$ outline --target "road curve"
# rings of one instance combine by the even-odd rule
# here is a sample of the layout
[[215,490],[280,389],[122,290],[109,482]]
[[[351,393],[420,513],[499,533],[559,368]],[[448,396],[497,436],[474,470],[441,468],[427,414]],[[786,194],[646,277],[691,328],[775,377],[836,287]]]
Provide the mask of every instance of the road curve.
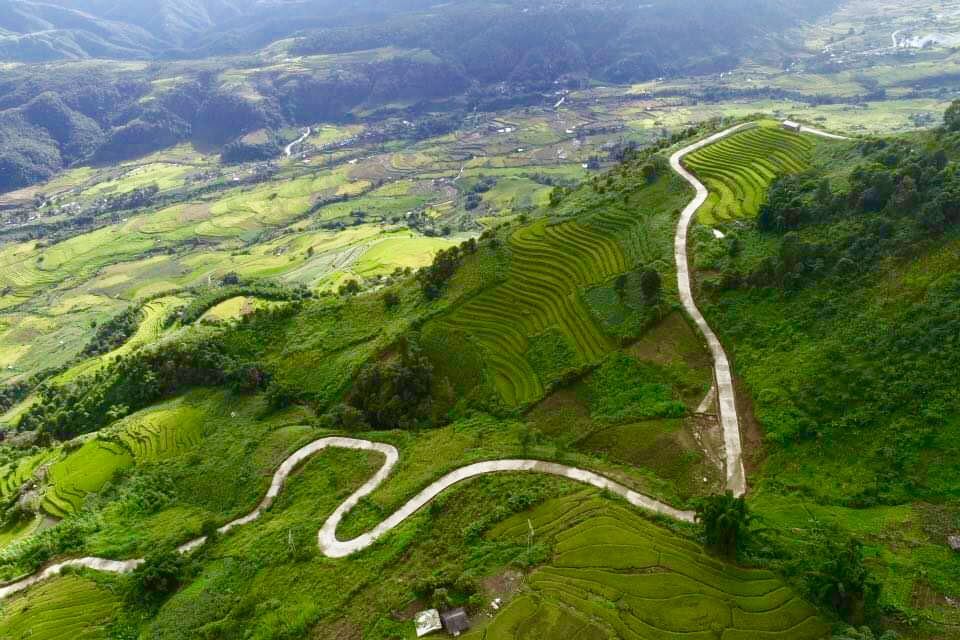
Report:
[[[318,533],[318,547],[327,557],[342,558],[367,548],[388,532],[406,520],[448,488],[474,477],[496,473],[515,472],[531,472],[560,476],[616,494],[635,506],[678,520],[691,523],[695,521],[695,512],[679,510],[634,491],[600,474],[560,464],[536,460],[509,459],[480,462],[465,466],[447,474],[429,485],[371,531],[351,540],[341,542],[335,533],[343,518],[365,497],[371,494],[389,477],[399,460],[399,453],[393,445],[343,437],[325,437],[310,443],[295,452],[284,461],[274,474],[268,491],[258,506],[250,513],[219,528],[217,532],[222,533],[257,520],[272,504],[283,488],[289,476],[301,463],[325,449],[334,448],[377,452],[385,457],[384,465],[369,480],[341,504],[325,522]],[[28,577],[0,587],[0,600],[58,574],[66,567],[82,567],[112,573],[128,573],[144,563],[142,558],[120,561],[91,557],[84,557],[53,564]],[[187,553],[199,547],[207,540],[200,536],[176,548],[181,553]]]
[[733,382],[728,358],[719,340],[697,307],[692,292],[687,249],[689,228],[695,214],[706,201],[709,193],[706,187],[682,165],[682,161],[686,156],[730,135],[754,125],[747,123],[730,128],[699,141],[673,154],[670,159],[671,168],[695,188],[696,196],[683,211],[679,220],[675,237],[675,258],[677,269],[679,295],[684,308],[704,336],[713,358],[720,420],[724,436],[726,468],[726,488],[738,497],[746,493],[746,480],[742,457],[742,448]]
[[287,145],[284,150],[284,156],[288,157],[292,156],[293,148],[301,143],[308,138],[312,131],[312,127],[307,127],[301,137]]
[[850,140],[851,138],[842,135],[830,133],[811,127],[805,126],[801,126],[800,130],[802,133],[806,133],[833,140]]
[[[715,383],[719,409],[719,415],[724,436],[726,467],[726,488],[738,497],[746,493],[746,482],[736,401],[729,361],[721,343],[700,312],[693,297],[687,252],[689,227],[696,213],[707,200],[709,193],[705,185],[683,166],[683,159],[688,155],[742,130],[753,127],[754,123],[744,123],[712,135],[674,153],[670,159],[671,168],[695,188],[696,196],[683,211],[678,224],[675,239],[675,249],[679,294],[684,308],[700,330],[708,344],[714,361]],[[801,132],[835,140],[849,140],[844,136],[828,133],[812,127],[802,126]]]

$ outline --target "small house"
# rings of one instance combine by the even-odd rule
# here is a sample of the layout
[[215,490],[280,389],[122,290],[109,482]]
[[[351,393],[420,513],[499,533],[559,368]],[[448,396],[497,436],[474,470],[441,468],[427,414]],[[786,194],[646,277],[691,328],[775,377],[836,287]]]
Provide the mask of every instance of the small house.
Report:
[[456,637],[470,628],[469,620],[464,608],[457,608],[441,613],[441,618],[444,629],[451,635]]
[[417,614],[415,620],[416,636],[420,638],[436,631],[440,631],[443,627],[438,609],[430,609]]
[[800,133],[802,128],[801,124],[797,122],[789,120],[783,120],[782,125],[783,129],[796,133]]

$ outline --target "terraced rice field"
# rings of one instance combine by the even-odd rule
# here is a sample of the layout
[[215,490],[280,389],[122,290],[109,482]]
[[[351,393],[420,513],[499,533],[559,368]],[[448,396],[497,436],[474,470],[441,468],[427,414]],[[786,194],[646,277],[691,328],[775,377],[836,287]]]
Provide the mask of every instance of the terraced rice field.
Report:
[[64,384],[72,381],[83,375],[90,375],[102,368],[110,361],[117,357],[126,355],[159,339],[164,331],[164,321],[170,309],[182,303],[184,299],[173,296],[169,296],[149,302],[143,308],[143,315],[137,330],[123,345],[108,353],[84,361],[69,369],[53,380],[58,384]]
[[603,333],[578,295],[580,289],[627,270],[627,259],[619,244],[611,237],[573,221],[550,225],[542,220],[517,230],[511,238],[512,261],[509,277],[505,283],[487,290],[458,307],[441,321],[444,328],[470,336],[484,354],[488,375],[506,403],[512,406],[520,406],[539,399],[543,393],[543,383],[527,358],[531,338],[551,330],[558,332],[576,354],[577,364],[596,362],[614,346]]
[[6,603],[0,618],[0,638],[40,640],[97,640],[107,638],[107,627],[121,603],[119,596],[98,586],[91,580],[72,575],[45,582],[31,590],[28,595]]
[[710,193],[706,203],[699,213],[700,223],[709,224],[757,215],[771,183],[779,176],[804,170],[809,162],[813,143],[809,137],[783,130],[775,125],[761,125],[730,136],[687,157],[685,163],[709,189]]
[[174,455],[197,445],[201,441],[203,412],[188,406],[173,408],[170,404],[159,408],[134,415],[127,419],[119,432],[119,438],[133,455],[137,463],[156,461]]
[[62,518],[80,510],[87,495],[100,490],[119,470],[132,464],[133,458],[123,445],[99,439],[91,439],[61,460],[51,466],[48,479],[50,485],[45,492],[40,507],[51,516]]
[[471,640],[546,640],[572,638],[621,638],[625,640],[717,640],[819,640],[829,635],[829,626],[818,617],[816,610],[771,572],[737,567],[707,555],[698,545],[669,533],[629,510],[583,493],[555,500],[504,522],[491,532],[490,537],[526,543],[532,527],[534,542],[552,544],[554,554],[549,564],[530,575],[524,588],[486,629],[480,629],[466,636]]
[[23,458],[0,468],[0,500],[6,501],[16,493],[32,476],[36,470],[43,462],[51,457],[48,451]]
[[41,503],[42,509],[49,514],[61,518],[81,510],[86,495],[99,491],[118,471],[135,463],[154,462],[177,454],[196,446],[202,439],[203,411],[177,400],[130,416],[99,437],[90,440],[50,467],[48,487]]

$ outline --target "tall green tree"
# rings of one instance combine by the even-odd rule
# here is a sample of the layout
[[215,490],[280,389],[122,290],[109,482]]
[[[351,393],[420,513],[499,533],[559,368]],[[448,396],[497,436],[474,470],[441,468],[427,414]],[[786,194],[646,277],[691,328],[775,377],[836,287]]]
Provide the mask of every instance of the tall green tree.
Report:
[[944,122],[947,129],[951,131],[960,131],[960,100],[955,100],[946,110],[944,116]]
[[733,559],[746,543],[753,518],[742,496],[738,498],[728,491],[724,494],[706,497],[700,501],[696,508],[697,518],[703,529],[707,545],[727,558]]

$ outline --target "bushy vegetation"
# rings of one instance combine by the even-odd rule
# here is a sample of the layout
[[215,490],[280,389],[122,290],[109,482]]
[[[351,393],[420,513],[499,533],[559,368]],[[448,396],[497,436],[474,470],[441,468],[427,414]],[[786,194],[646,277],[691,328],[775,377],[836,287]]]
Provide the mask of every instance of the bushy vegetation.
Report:
[[431,415],[432,367],[427,359],[404,340],[400,347],[399,356],[386,361],[368,364],[360,372],[350,392],[348,403],[362,414],[365,425],[378,430],[384,430],[412,428],[422,421],[428,421]]
[[84,349],[81,355],[89,357],[107,353],[119,347],[137,331],[142,315],[142,309],[137,306],[131,306],[112,318],[107,322],[97,326],[95,335]]
[[20,429],[37,431],[57,439],[67,439],[92,431],[175,392],[195,386],[212,386],[235,380],[238,385],[248,378],[248,367],[238,364],[225,353],[222,346],[209,339],[209,335],[198,335],[186,340],[175,341],[119,358],[112,365],[65,388],[46,385],[39,387],[37,402],[26,411],[18,425]]
[[301,301],[312,297],[312,293],[305,287],[292,287],[267,281],[241,283],[236,275],[228,274],[227,279],[222,282],[221,286],[199,288],[190,302],[184,307],[172,310],[165,319],[165,325],[169,327],[178,322],[182,325],[188,325],[197,321],[209,310],[224,301],[243,296],[247,296],[272,301]]
[[635,359],[621,353],[616,353],[607,359],[589,378],[588,387],[591,398],[591,416],[601,423],[621,424],[653,418],[674,418],[686,414],[685,405],[674,397],[672,386],[660,381],[670,377],[661,374],[654,365],[640,363]]
[[186,558],[172,549],[158,549],[146,556],[143,563],[133,571],[132,576],[133,587],[132,596],[141,604],[151,608],[156,608],[179,588],[185,577],[185,568],[188,562]]
[[704,530],[704,536],[707,546],[713,548],[729,560],[736,560],[738,552],[746,548],[752,519],[750,512],[743,497],[735,498],[730,491],[720,495],[712,496],[702,499],[697,509],[697,518]]
[[472,238],[459,245],[437,252],[431,265],[420,270],[417,275],[422,291],[427,299],[434,300],[440,297],[444,286],[454,274],[465,256],[475,253],[477,249],[477,241]]

